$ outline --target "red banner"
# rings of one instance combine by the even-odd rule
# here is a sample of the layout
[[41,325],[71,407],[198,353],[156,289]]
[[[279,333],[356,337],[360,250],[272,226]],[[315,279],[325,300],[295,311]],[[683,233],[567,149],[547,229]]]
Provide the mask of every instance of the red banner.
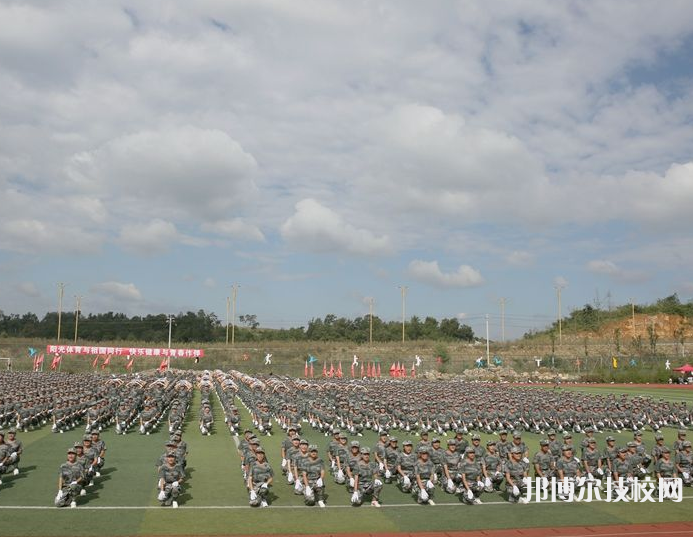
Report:
[[70,345],[48,345],[46,352],[49,353],[72,354],[90,355],[139,356],[186,358],[193,358],[204,357],[204,349],[198,349],[141,348],[115,347],[103,347]]

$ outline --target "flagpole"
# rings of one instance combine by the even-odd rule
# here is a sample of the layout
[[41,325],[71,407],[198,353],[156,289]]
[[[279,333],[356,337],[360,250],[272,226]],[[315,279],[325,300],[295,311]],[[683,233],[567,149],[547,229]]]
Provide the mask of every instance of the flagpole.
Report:
[[74,343],[76,344],[77,343],[78,335],[78,326],[81,304],[81,298],[83,298],[79,295],[75,295],[76,300],[75,323]]
[[57,338],[57,343],[59,344],[61,336],[61,325],[62,303],[64,292],[65,284],[61,282],[58,285],[58,315]]

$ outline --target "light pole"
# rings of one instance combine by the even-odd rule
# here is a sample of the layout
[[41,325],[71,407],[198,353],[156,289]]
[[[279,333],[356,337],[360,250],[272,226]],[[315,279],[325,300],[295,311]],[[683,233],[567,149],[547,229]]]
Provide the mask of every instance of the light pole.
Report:
[[62,306],[62,302],[64,294],[65,284],[61,282],[62,283],[58,283],[58,315],[57,338],[57,343],[61,342],[60,341],[61,335],[61,324]]
[[374,298],[370,296],[368,300],[369,304],[369,345],[372,345],[373,333],[373,318]]
[[402,311],[402,341],[404,344],[405,338],[405,300],[408,288],[407,286],[399,286],[400,291],[401,289]]
[[225,342],[228,347],[229,339],[229,326],[230,304],[230,297],[226,296],[226,337]]
[[487,314],[485,315],[486,333],[486,360],[487,366],[489,365],[490,353],[489,332],[489,315]]
[[503,297],[502,296],[499,300],[501,308],[501,340],[503,344],[505,341],[505,308],[507,300],[507,298]]
[[81,308],[81,300],[82,296],[78,295],[75,296],[76,301],[75,320],[75,326],[74,341],[75,345],[77,343],[78,335],[78,327],[79,319]]
[[168,321],[168,346],[169,350],[171,348],[172,334],[172,325],[174,321],[173,319],[173,315],[169,313],[167,323]]
[[557,297],[557,317],[559,333],[559,345],[562,345],[562,322],[561,299],[561,293],[565,286],[558,284],[553,287],[556,289]]
[[635,338],[635,307],[634,298],[629,299],[631,303],[632,317],[632,324],[633,338]]
[[233,284],[232,289],[232,309],[231,332],[231,343],[233,347],[235,344],[235,323],[236,309],[237,293],[240,286],[236,284]]

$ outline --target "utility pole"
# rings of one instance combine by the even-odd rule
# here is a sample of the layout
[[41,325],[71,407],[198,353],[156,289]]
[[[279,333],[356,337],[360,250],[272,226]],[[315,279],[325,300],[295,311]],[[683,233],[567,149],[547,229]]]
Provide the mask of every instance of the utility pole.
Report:
[[402,311],[402,341],[404,344],[405,338],[405,300],[408,288],[407,286],[399,286],[400,291],[401,289]]
[[230,297],[226,296],[226,335],[225,342],[228,347],[229,339],[229,326],[230,304]]
[[169,313],[167,323],[168,321],[168,346],[169,350],[171,348],[172,332],[172,325],[174,321],[173,319],[173,315]]
[[61,282],[62,283],[58,283],[58,315],[57,338],[57,343],[61,342],[60,341],[61,335],[61,326],[62,304],[62,300],[63,300],[65,284]]
[[632,317],[632,324],[633,338],[635,338],[635,307],[634,298],[629,299],[631,303]]
[[499,300],[501,308],[501,339],[502,343],[505,343],[505,308],[507,300],[507,298],[503,297],[502,296]]
[[82,297],[78,295],[75,296],[76,300],[75,321],[75,326],[74,341],[75,345],[77,343],[78,335],[78,327],[79,319],[81,308],[81,299]]
[[369,304],[369,345],[373,346],[372,345],[373,335],[373,316],[374,302],[374,298],[370,296],[368,300]]
[[237,284],[233,284],[232,289],[232,309],[231,332],[231,343],[233,347],[235,344],[235,328],[236,306],[237,296],[239,285]]
[[559,345],[562,345],[562,322],[561,293],[565,286],[558,284],[553,287],[556,289],[557,297],[557,304],[558,306],[557,317],[559,332]]
[[489,315],[487,314],[485,315],[486,333],[486,361],[488,367],[490,357],[490,353],[489,334]]

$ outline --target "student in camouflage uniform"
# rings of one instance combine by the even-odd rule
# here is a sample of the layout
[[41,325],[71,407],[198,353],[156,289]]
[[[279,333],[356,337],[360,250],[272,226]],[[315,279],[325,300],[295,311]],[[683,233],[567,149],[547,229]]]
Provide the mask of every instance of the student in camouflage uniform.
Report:
[[295,480],[295,475],[294,461],[300,450],[299,448],[301,439],[298,435],[294,435],[291,439],[291,445],[286,450],[284,454],[287,462],[286,467],[286,471],[287,483],[291,485]]
[[687,433],[686,429],[679,429],[677,433],[677,440],[673,444],[673,448],[674,452],[678,452],[683,451],[683,444],[686,440]]
[[456,492],[461,495],[462,501],[468,505],[481,504],[480,496],[484,490],[482,467],[481,462],[476,459],[476,451],[474,447],[470,446],[465,451],[465,457],[459,464],[460,473],[462,477],[462,481],[461,485]]
[[347,489],[349,493],[353,493],[355,484],[355,469],[357,464],[361,457],[360,452],[360,441],[350,441],[350,450],[347,456],[346,466],[345,466],[347,477]]
[[344,484],[346,481],[346,462],[348,458],[347,437],[345,433],[340,433],[338,445],[335,450],[335,456],[336,470],[334,474],[334,479],[337,484]]
[[650,465],[652,461],[651,456],[647,452],[646,447],[642,441],[642,431],[634,431],[634,442],[636,446],[636,451],[642,459],[641,464],[643,468],[647,469]]
[[385,452],[388,445],[388,440],[389,436],[386,431],[381,431],[379,435],[379,439],[374,448],[373,447],[374,462],[378,463],[378,468],[381,475],[385,472]]
[[534,456],[532,461],[536,477],[540,478],[544,488],[548,485],[548,481],[555,476],[555,466],[553,458],[549,448],[549,439],[542,439],[540,442],[540,449]]
[[582,467],[586,475],[588,480],[600,479],[604,476],[604,472],[602,468],[602,464],[601,455],[596,448],[596,438],[589,438],[587,448],[583,451],[582,458]]
[[642,477],[646,475],[647,471],[643,464],[644,459],[642,454],[637,450],[637,444],[632,441],[627,443],[628,453],[628,459],[631,466],[633,475],[638,477]]
[[54,502],[56,507],[65,507],[69,505],[72,508],[76,507],[76,499],[80,494],[83,489],[85,479],[83,466],[76,460],[76,451],[73,447],[67,450],[67,461],[61,465],[59,472],[58,487],[58,492]]
[[358,506],[362,504],[366,497],[370,497],[371,503],[374,507],[380,507],[379,496],[384,483],[380,480],[379,465],[375,462],[370,460],[370,450],[367,446],[360,449],[361,457],[356,466],[354,471],[355,479],[354,491],[351,497],[351,502],[353,506]]
[[447,448],[443,453],[443,473],[440,480],[442,488],[449,494],[454,494],[460,482],[460,478],[458,470],[461,457],[457,450],[457,440],[453,438],[447,441]]
[[445,463],[445,451],[441,447],[441,440],[437,437],[433,437],[431,444],[431,450],[429,454],[429,457],[435,468],[436,480],[438,483],[444,476],[444,472],[443,468]]
[[[499,430],[499,440],[496,445],[498,453],[501,458],[504,462],[510,460],[510,456],[511,442],[508,441],[508,431],[504,429]],[[462,449],[461,448],[458,444],[458,449]]]
[[550,429],[547,431],[547,435],[549,442],[549,450],[552,456],[554,464],[560,457],[562,450],[562,446],[561,442],[556,439],[556,432],[554,429]]
[[658,480],[665,478],[674,478],[678,477],[676,465],[671,459],[671,454],[668,447],[664,446],[662,449],[661,457],[654,466],[655,473]]
[[628,450],[625,446],[618,450],[618,455],[612,462],[612,478],[615,486],[617,485],[618,481],[622,479],[624,481],[633,479],[633,470],[628,458]]
[[[457,443],[456,449],[458,453],[463,454],[467,446],[468,448],[469,442],[463,437],[466,433],[464,428],[461,427],[456,429],[455,434],[455,439]],[[507,436],[507,431],[506,434]]]
[[491,492],[500,490],[501,484],[504,478],[504,461],[498,453],[496,449],[497,445],[496,441],[491,439],[486,442],[486,452],[483,458],[482,463],[483,472],[485,477],[485,492]]
[[9,447],[9,454],[13,475],[19,474],[19,464],[23,450],[23,445],[21,441],[16,438],[16,430],[12,428],[8,430],[6,441],[5,442]]
[[268,507],[267,499],[269,492],[269,488],[273,483],[273,471],[266,459],[264,449],[260,447],[255,451],[256,459],[250,468],[246,484],[249,491],[249,504],[254,507]]
[[341,432],[338,428],[333,431],[333,437],[328,444],[327,452],[328,458],[330,462],[330,472],[335,473],[337,468],[336,453],[337,448],[340,444],[339,439]]
[[296,431],[296,427],[293,425],[289,425],[287,429],[287,436],[282,440],[281,451],[281,456],[282,460],[281,465],[281,470],[283,475],[287,474],[289,464],[288,451],[293,444],[294,437],[298,438]]
[[85,473],[87,486],[92,486],[94,477],[101,474],[97,472],[97,462],[98,454],[92,445],[90,435],[84,435],[83,440],[85,463]]
[[[477,462],[481,460],[485,454],[486,450],[481,444],[481,438],[479,434],[473,434],[471,438],[472,442],[470,447],[473,447],[475,452]],[[466,447],[465,450],[466,453]]]
[[657,432],[654,437],[655,439],[655,444],[651,451],[651,456],[652,460],[656,463],[661,457],[661,452],[663,447],[665,447],[664,442],[664,438],[661,433]]
[[591,426],[587,426],[584,430],[585,435],[580,443],[581,453],[581,458],[583,458],[585,451],[588,447],[590,439],[594,439],[594,430]]
[[418,453],[420,448],[424,447],[430,455],[431,449],[431,444],[429,440],[429,435],[428,431],[424,430],[420,433],[421,440],[416,444],[414,452]]
[[393,478],[397,473],[397,463],[399,458],[398,437],[391,436],[389,438],[388,445],[385,451],[385,466],[384,477],[385,483],[391,483]]
[[522,448],[515,446],[510,449],[510,460],[506,463],[505,468],[506,489],[508,494],[508,501],[511,503],[527,503],[527,499],[522,497],[523,493],[526,492],[526,484],[528,477],[528,465],[522,461]]
[[677,471],[682,478],[684,486],[691,486],[693,479],[692,473],[693,469],[693,455],[690,441],[684,441],[682,445],[683,449],[682,451],[678,451],[675,455],[675,460]]
[[436,505],[432,498],[435,488],[435,468],[433,463],[429,458],[429,452],[425,445],[418,448],[418,459],[414,466],[414,475],[417,486],[412,489],[416,497],[417,503],[421,504]]
[[181,491],[181,486],[185,478],[183,471],[180,466],[176,463],[176,456],[175,452],[169,452],[166,457],[166,463],[159,469],[158,476],[159,476],[158,487],[159,493],[157,497],[162,506],[172,506],[174,509],[178,507],[177,499]]
[[417,461],[417,455],[413,451],[413,446],[411,440],[405,440],[403,443],[403,450],[399,455],[397,463],[397,471],[399,483],[401,490],[406,493],[411,492],[413,484],[415,466]]
[[299,449],[293,456],[291,463],[291,468],[294,475],[294,494],[299,495],[304,495],[304,483],[301,477],[303,473],[305,463],[309,456],[309,442],[305,439],[301,439],[299,443]]
[[309,454],[301,466],[302,470],[301,480],[303,485],[305,503],[310,506],[315,505],[316,501],[319,507],[325,508],[325,466],[323,461],[318,455],[318,445],[309,445]]
[[149,435],[154,429],[156,425],[157,413],[156,407],[152,404],[146,403],[143,409],[140,414],[140,426],[139,430],[140,434],[144,434]]
[[602,468],[605,473],[605,477],[612,475],[614,470],[614,461],[618,456],[619,448],[615,444],[615,438],[610,435],[606,437],[606,446],[603,452],[602,457]]
[[106,447],[105,441],[100,438],[100,434],[98,430],[94,430],[91,434],[91,442],[92,446],[97,453],[96,476],[99,477],[100,475],[100,471],[103,467],[105,463]]
[[580,463],[573,454],[573,446],[565,444],[562,449],[563,453],[562,457],[556,462],[556,468],[558,479],[562,481],[566,480],[570,480],[577,483],[582,475],[582,472],[580,467]]

